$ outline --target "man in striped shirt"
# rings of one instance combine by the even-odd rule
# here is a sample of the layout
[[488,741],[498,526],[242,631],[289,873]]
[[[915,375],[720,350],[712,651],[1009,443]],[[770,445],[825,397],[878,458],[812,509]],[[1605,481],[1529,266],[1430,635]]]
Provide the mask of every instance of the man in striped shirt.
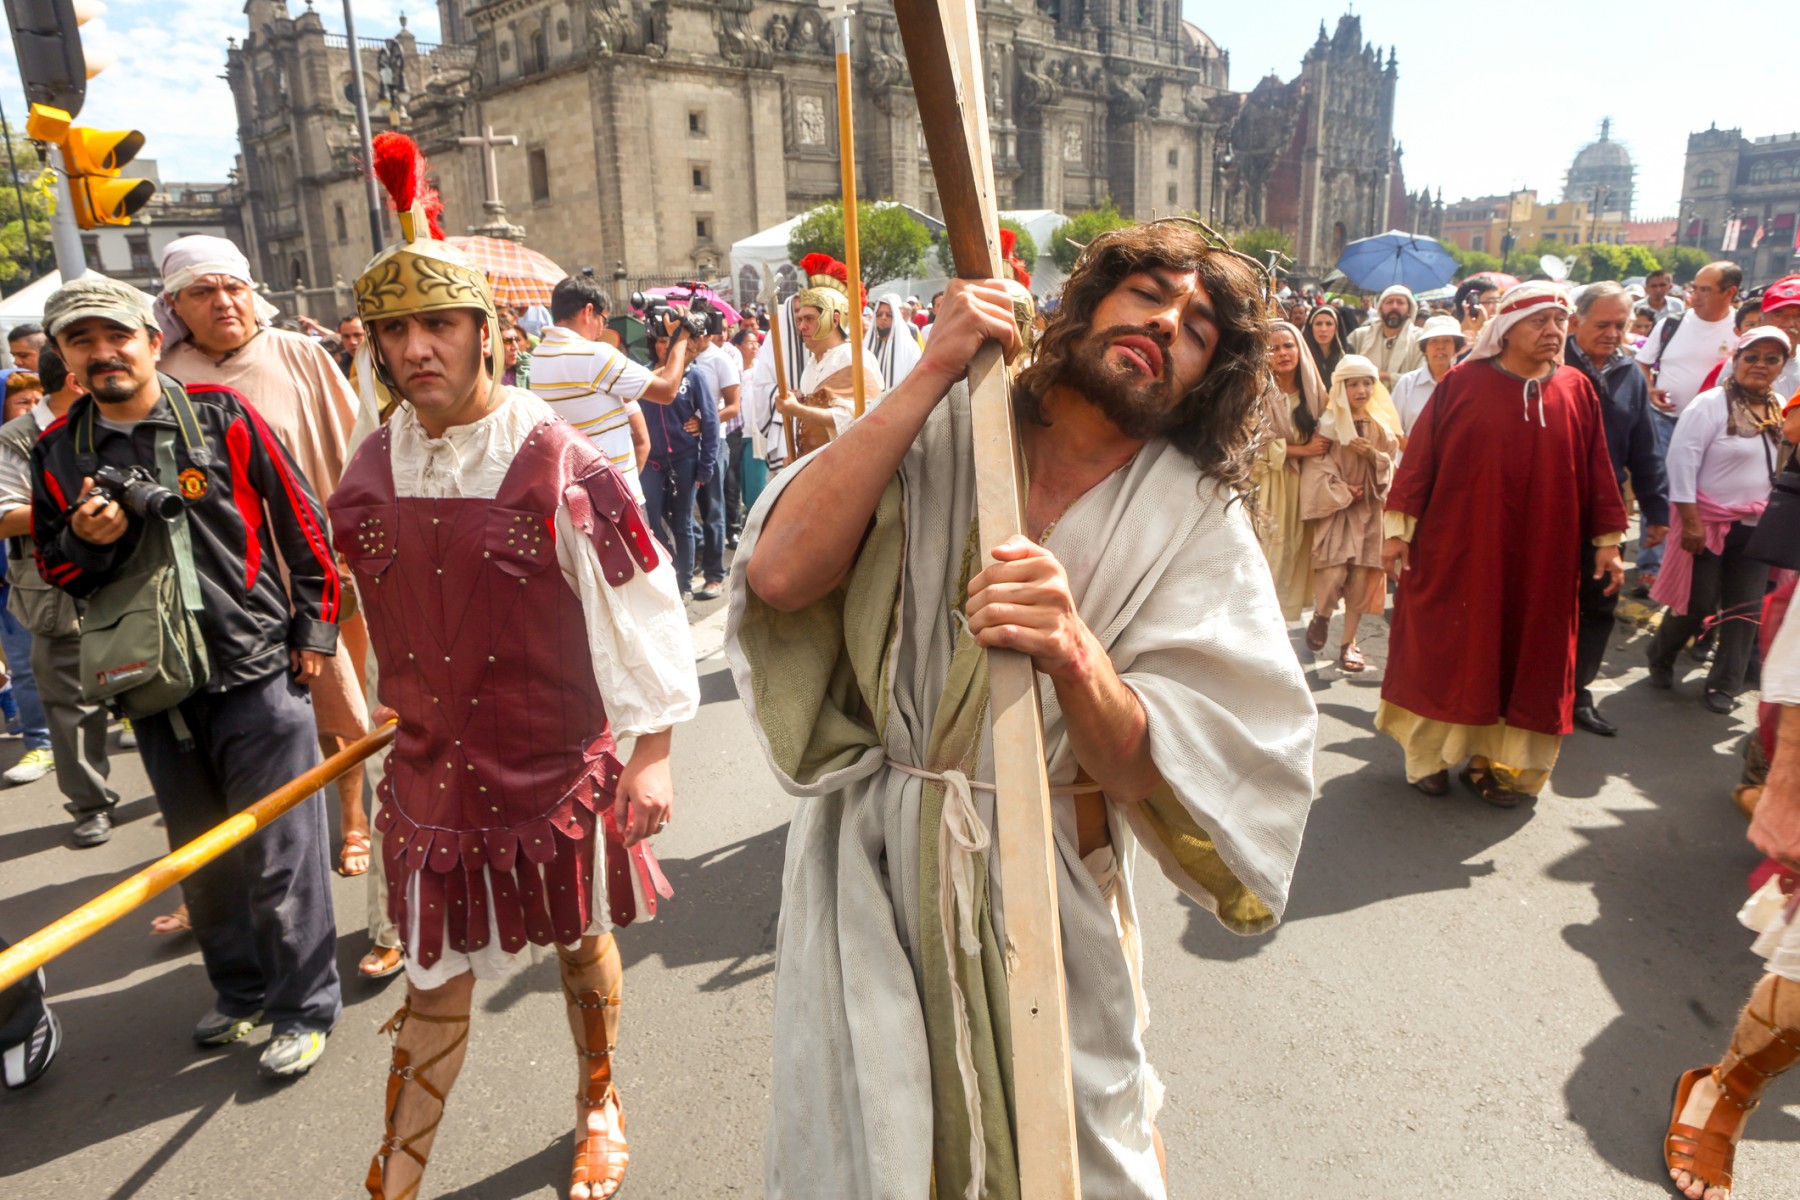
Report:
[[645,501],[639,477],[642,456],[648,452],[648,434],[638,401],[667,405],[675,395],[695,346],[683,332],[663,364],[652,370],[633,361],[621,351],[601,341],[611,300],[592,275],[584,273],[562,279],[553,290],[550,307],[553,324],[545,327],[531,361],[530,390],[549,403],[554,411],[588,436],[626,478],[640,506]]

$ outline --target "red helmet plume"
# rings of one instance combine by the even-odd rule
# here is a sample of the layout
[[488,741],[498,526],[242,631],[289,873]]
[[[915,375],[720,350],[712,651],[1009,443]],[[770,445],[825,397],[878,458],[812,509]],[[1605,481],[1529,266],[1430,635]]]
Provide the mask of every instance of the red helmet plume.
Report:
[[429,164],[413,139],[402,133],[382,132],[373,138],[373,174],[388,193],[397,213],[409,212],[416,200],[422,204],[427,220],[429,237],[441,240],[445,236],[441,223],[443,204],[438,192],[429,182]]
[[1030,284],[1030,276],[1024,262],[1015,253],[1018,233],[1010,228],[1002,227],[999,232],[1001,255],[1013,279],[1029,290]]

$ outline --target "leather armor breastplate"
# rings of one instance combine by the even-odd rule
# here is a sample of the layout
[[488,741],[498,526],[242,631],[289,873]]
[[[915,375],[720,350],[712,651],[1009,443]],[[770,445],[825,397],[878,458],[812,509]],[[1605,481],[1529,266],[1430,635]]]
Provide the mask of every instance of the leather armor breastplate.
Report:
[[503,950],[578,941],[591,922],[597,810],[611,801],[620,770],[593,668],[582,603],[558,566],[555,513],[566,502],[576,527],[594,542],[607,583],[615,586],[656,563],[652,540],[623,479],[585,438],[560,419],[540,424],[527,436],[493,500],[399,498],[394,487],[389,430],[376,434],[358,451],[330,502],[334,544],[351,565],[367,615],[380,673],[379,700],[399,713],[400,728],[378,792],[390,915],[407,931],[409,882],[418,877],[419,945],[411,948],[421,965],[436,963],[444,943],[469,952],[489,943],[491,914]]

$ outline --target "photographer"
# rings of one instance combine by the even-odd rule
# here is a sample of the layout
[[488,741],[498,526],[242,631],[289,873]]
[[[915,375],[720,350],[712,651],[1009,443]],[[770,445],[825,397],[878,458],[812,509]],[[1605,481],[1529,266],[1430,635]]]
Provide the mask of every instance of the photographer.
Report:
[[[611,300],[590,272],[584,271],[558,281],[552,293],[550,311],[553,324],[546,326],[531,360],[529,389],[590,440],[624,475],[640,505],[646,500],[639,477],[641,459],[648,451],[648,433],[638,401],[667,406],[676,397],[685,370],[699,343],[683,328],[678,343],[665,362],[653,369],[644,367],[604,340]],[[664,308],[667,319],[659,323],[662,330],[679,327],[674,311]],[[647,313],[646,324],[656,331]]]
[[[319,506],[288,453],[241,394],[224,386],[183,387],[155,370],[163,339],[139,292],[119,282],[93,276],[62,287],[46,304],[46,325],[69,369],[88,391],[32,448],[33,522],[43,577],[88,604],[82,644],[110,631],[95,612],[151,571],[174,567],[177,595],[154,614],[179,636],[196,617],[208,669],[196,688],[170,708],[138,704],[140,751],[174,848],[188,842],[320,762],[313,717],[303,684],[319,676],[325,659],[335,653],[341,586]],[[268,1077],[292,1077],[311,1069],[341,1011],[323,800],[316,795],[188,879],[183,887],[215,999],[192,1033],[198,1045],[215,1046],[238,1040],[265,1021],[274,1027],[260,1067]],[[276,560],[278,548],[291,584],[285,587]]]

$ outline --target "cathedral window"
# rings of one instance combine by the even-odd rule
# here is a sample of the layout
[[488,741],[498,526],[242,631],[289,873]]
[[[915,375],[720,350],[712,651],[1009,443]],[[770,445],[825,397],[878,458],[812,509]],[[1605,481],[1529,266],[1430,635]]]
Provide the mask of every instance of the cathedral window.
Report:
[[692,136],[704,136],[706,131],[705,110],[689,110],[687,115],[688,131]]
[[541,203],[550,200],[550,184],[546,150],[542,146],[528,149],[528,170],[532,203]]
[[1167,161],[1169,166],[1173,168],[1179,167],[1179,148],[1171,148],[1167,153]]
[[1749,179],[1753,183],[1769,182],[1771,175],[1770,163],[1765,162],[1759,162],[1751,168]]
[[1704,189],[1716,187],[1718,179],[1717,171],[1708,169],[1699,173],[1695,182],[1695,187]]
[[1178,201],[1178,189],[1176,184],[1169,184],[1166,191],[1167,201],[1170,205],[1175,205]]
[[710,191],[710,167],[705,164],[691,164],[691,171],[692,188],[696,191]]
[[695,221],[695,235],[696,239],[703,242],[712,239],[712,219],[707,216],[696,216]]
[[335,204],[334,209],[334,222],[336,239],[340,244],[345,243],[348,239],[347,223],[345,210],[343,204]]

